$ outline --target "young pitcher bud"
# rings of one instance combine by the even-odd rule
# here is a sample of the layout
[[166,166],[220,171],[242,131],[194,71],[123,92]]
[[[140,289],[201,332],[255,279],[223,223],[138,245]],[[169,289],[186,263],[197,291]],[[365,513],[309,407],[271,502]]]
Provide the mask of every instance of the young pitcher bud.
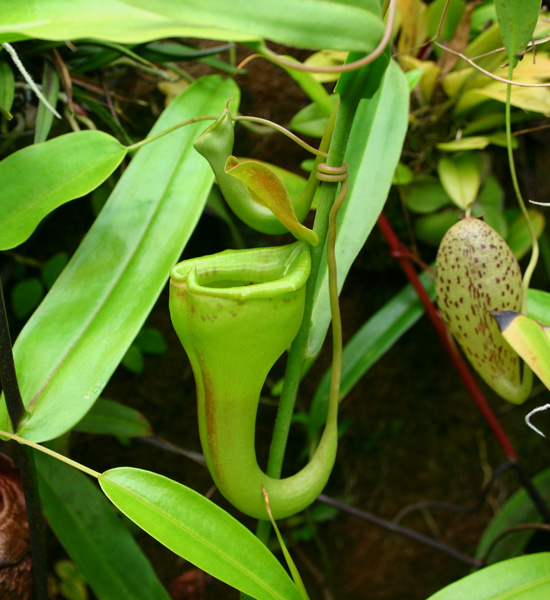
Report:
[[501,310],[522,311],[522,274],[518,263],[510,248],[497,232],[479,218],[466,217],[449,229],[441,242],[436,261],[436,297],[443,319],[462,348],[471,364],[488,385],[504,399],[517,404],[524,402],[530,392],[532,376],[526,367],[522,384],[521,365],[519,357],[503,338],[495,321],[488,311]]

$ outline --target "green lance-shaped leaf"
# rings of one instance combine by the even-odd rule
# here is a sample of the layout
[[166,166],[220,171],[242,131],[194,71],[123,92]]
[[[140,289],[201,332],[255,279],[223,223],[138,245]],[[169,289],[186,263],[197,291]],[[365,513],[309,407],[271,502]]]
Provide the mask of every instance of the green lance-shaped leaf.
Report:
[[514,311],[507,310],[505,311],[494,311],[490,313],[495,319],[504,338],[508,343],[519,355],[546,386],[550,390],[550,327]]
[[254,0],[240,0],[237,5],[228,3],[224,0],[155,0],[96,0],[92,3],[85,0],[51,0],[47,2],[10,0],[0,2],[0,43],[32,38],[59,40],[92,38],[120,43],[137,43],[166,38],[204,38],[258,44],[267,39],[293,46],[318,49],[329,48],[370,52],[377,46],[383,35],[384,29],[379,0],[364,0],[359,4],[351,0],[347,2],[326,2],[319,0],[265,0],[259,3]]
[[[44,63],[42,82],[42,93],[51,106],[55,108],[57,104],[60,85],[60,80],[55,68],[47,59]],[[34,144],[38,143],[45,142],[48,137],[54,118],[54,114],[44,102],[40,102],[38,108],[35,127]]]
[[526,367],[522,377],[520,359],[501,334],[489,312],[501,310],[521,310],[523,302],[522,277],[519,265],[511,250],[496,231],[479,219],[469,217],[461,220],[448,231],[441,242],[436,259],[436,296],[441,315],[472,365],[488,385],[503,398],[515,404],[521,404],[528,398],[532,385],[532,371]]
[[[184,24],[189,28],[194,27],[198,31],[197,38],[214,36],[218,39],[255,42],[265,38],[292,46],[315,49],[325,48],[371,52],[383,37],[383,26],[380,3],[376,0],[363,0],[359,3],[352,1],[326,2],[318,0],[265,0],[261,3],[254,0],[239,0],[238,4],[231,5],[224,0],[187,0],[184,4],[178,0],[125,0],[128,4],[149,10]],[[200,29],[207,30],[201,35]]]
[[502,38],[507,52],[509,62],[512,66],[516,65],[519,59],[518,55],[525,50],[533,35],[537,22],[541,5],[541,0],[495,0],[495,8]]
[[4,61],[0,61],[0,115],[9,120],[12,118],[11,111],[15,93],[15,78],[12,69],[8,63]]
[[539,553],[506,560],[471,574],[448,586],[431,596],[428,600],[456,600],[460,599],[477,600],[546,600],[550,595],[550,553]]
[[301,600],[299,592],[282,566],[264,544],[239,522],[213,503],[194,491],[161,475],[134,468],[123,467],[109,470],[99,476],[99,482],[105,494],[123,513],[153,537],[177,554],[217,578],[258,600]]
[[[28,440],[43,441],[57,437],[79,422],[93,404],[139,331],[166,282],[170,268],[178,259],[202,212],[213,178],[209,167],[193,149],[192,143],[204,125],[196,124],[178,130],[141,148],[131,162],[95,222],[71,260],[20,334],[14,346],[14,353],[19,385],[28,414],[18,429]],[[183,121],[200,115],[219,114],[230,97],[238,98],[239,90],[232,81],[216,76],[200,79],[174,100],[162,114],[151,133],[155,135]],[[11,426],[4,402],[0,402],[0,428],[10,431]]]
[[0,162],[0,189],[2,189],[2,201],[0,205],[0,250],[6,250],[16,246],[27,240],[43,218],[56,208],[65,203],[88,193],[100,185],[118,166],[128,150],[113,137],[101,131],[83,131],[63,135],[48,141],[24,148],[10,155]]
[[300,326],[304,309],[306,281],[310,270],[309,246],[301,241],[288,246],[225,252],[180,263],[171,270],[170,309],[173,325],[190,360],[196,380],[200,437],[206,461],[214,481],[223,495],[241,511],[256,518],[268,519],[262,487],[268,491],[274,519],[284,518],[302,510],[314,501],[326,484],[334,463],[337,443],[337,407],[330,411],[320,444],[308,465],[297,474],[284,479],[273,479],[262,471],[257,462],[255,448],[255,423],[260,394],[270,369],[290,345]]
[[113,507],[93,482],[73,468],[56,459],[39,452],[33,452],[37,466],[40,495],[46,518],[57,538],[75,563],[98,598],[102,600],[168,600],[169,596],[157,577],[151,565]]
[[277,218],[297,239],[305,241],[312,245],[318,245],[318,238],[316,233],[303,225],[298,220],[288,192],[284,184],[277,174],[266,164],[250,160],[240,160],[231,155],[226,161],[225,172],[245,184],[254,200],[271,211]]

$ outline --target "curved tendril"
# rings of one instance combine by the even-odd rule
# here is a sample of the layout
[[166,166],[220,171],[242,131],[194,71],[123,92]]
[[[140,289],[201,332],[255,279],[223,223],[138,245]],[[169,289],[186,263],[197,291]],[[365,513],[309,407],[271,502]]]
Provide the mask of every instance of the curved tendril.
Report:
[[459,57],[463,60],[488,77],[494,80],[511,85],[520,87],[539,88],[550,87],[550,83],[543,83],[539,84],[535,83],[528,83],[515,81],[511,79],[504,78],[494,74],[478,65],[474,60],[469,58],[462,53],[437,42],[432,43],[444,51],[449,52]]
[[[294,62],[283,58],[271,50],[264,46],[262,56],[276,64],[293,69],[313,73],[329,73],[338,74],[359,69],[374,61],[382,54],[390,40],[396,10],[397,0],[390,0],[390,4],[388,8],[388,17],[383,37],[375,49],[366,56],[353,62],[342,65],[334,66],[312,66]],[[251,58],[257,56],[253,54]]]

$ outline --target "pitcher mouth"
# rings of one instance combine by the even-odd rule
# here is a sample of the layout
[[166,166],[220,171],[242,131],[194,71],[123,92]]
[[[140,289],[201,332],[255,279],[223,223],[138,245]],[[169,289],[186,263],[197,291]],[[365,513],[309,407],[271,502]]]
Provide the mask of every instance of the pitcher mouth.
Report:
[[237,299],[271,297],[275,294],[296,291],[304,286],[309,275],[311,264],[309,246],[303,242],[297,242],[290,245],[246,250],[230,250],[205,257],[184,261],[176,265],[171,271],[171,286],[176,288],[185,286],[190,293],[204,295],[222,298],[239,298]]

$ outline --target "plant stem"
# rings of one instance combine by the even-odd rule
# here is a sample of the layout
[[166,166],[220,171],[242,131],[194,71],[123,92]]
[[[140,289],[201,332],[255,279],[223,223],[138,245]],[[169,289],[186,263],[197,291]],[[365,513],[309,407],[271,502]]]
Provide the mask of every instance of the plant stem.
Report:
[[[24,493],[30,537],[35,600],[47,600],[48,596],[46,549],[43,528],[42,514],[33,457],[30,449],[18,445],[16,460],[20,472]],[[25,409],[18,385],[12,351],[11,340],[7,318],[2,286],[0,281],[0,380],[4,394],[7,409],[14,431],[25,414]]]
[[32,563],[34,595],[35,600],[48,600],[47,556],[41,505],[38,490],[34,456],[29,448],[18,444],[16,448],[16,463],[19,469],[23,487],[29,529]]
[[[527,298],[530,281],[538,260],[539,254],[539,247],[537,238],[520,190],[517,178],[513,153],[511,127],[511,96],[512,84],[508,82],[505,110],[505,118],[507,149],[510,173],[514,190],[521,210],[523,215],[526,220],[531,238],[532,248],[531,258],[524,274],[522,283],[523,293],[523,301],[522,312],[527,313]],[[508,79],[511,81],[514,67],[512,62],[510,62]]]
[[14,431],[26,412],[22,399],[18,385],[11,347],[11,340],[7,318],[2,286],[0,281],[0,381],[4,394],[7,409]]
[[40,444],[31,441],[14,434],[0,430],[0,436],[4,436],[17,442],[22,445],[27,446],[35,450],[51,456],[72,467],[77,469],[86,474],[97,479],[102,475],[100,473],[81,464],[71,459]]
[[[329,215],[335,200],[338,183],[324,182],[321,188],[319,202],[313,229],[319,237],[319,244],[311,249],[312,266],[306,289],[305,309],[301,327],[289,351],[283,388],[277,414],[266,472],[270,477],[280,477],[297,394],[301,378],[301,372],[307,348],[313,306],[319,269],[325,252],[329,223]],[[326,163],[330,167],[338,167],[342,165],[348,140],[356,110],[361,98],[360,91],[356,88],[355,92],[342,97],[339,105]],[[262,521],[258,523],[257,536],[266,543],[269,539],[270,525],[268,521]]]

